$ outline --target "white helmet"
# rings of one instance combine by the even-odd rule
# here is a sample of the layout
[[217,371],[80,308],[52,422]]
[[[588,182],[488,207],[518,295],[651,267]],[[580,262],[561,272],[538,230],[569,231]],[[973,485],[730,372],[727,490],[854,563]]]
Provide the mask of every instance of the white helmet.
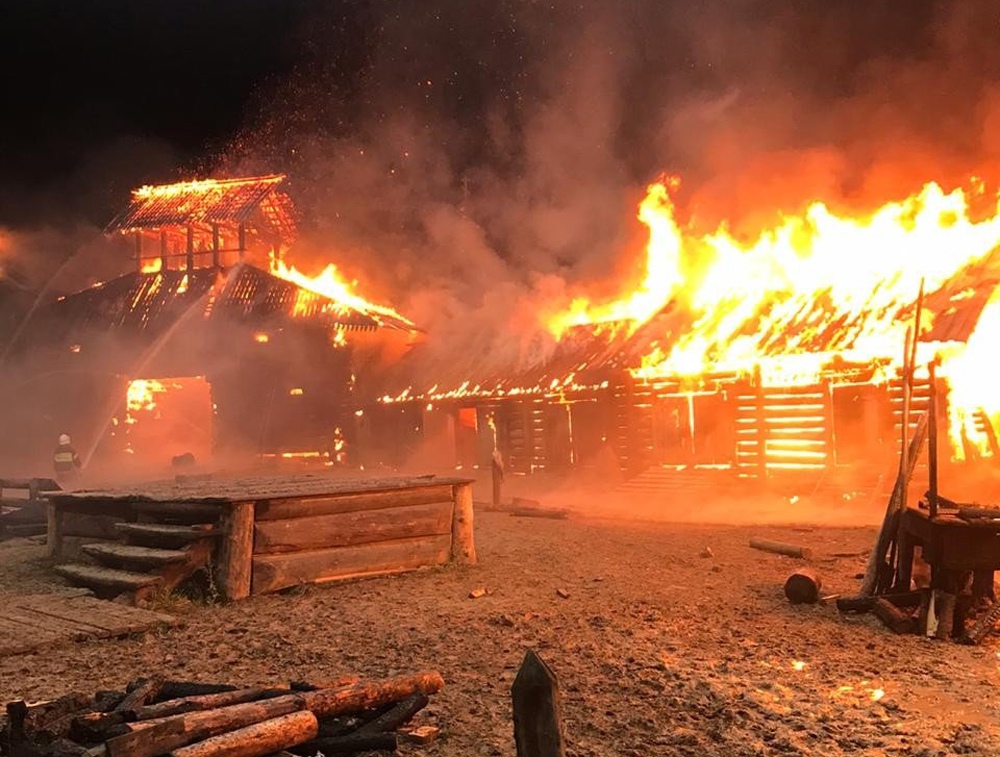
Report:
[[71,444],[71,440],[69,435],[65,434],[61,434],[59,437],[59,445],[67,445]]

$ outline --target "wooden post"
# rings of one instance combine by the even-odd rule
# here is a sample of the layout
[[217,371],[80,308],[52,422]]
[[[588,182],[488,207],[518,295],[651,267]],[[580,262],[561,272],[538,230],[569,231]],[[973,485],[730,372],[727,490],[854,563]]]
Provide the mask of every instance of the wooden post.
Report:
[[219,568],[220,586],[225,597],[229,600],[245,599],[251,595],[251,567],[253,551],[254,516],[254,502],[237,502],[228,506],[222,517],[223,535],[219,558]]
[[499,506],[501,501],[502,487],[502,483],[504,475],[504,469],[501,455],[498,449],[494,449],[491,460],[492,486],[492,505]]
[[929,508],[929,515],[931,519],[937,517],[938,503],[938,456],[937,433],[937,396],[938,390],[936,378],[936,364],[932,361],[929,366],[929,377],[928,436]]
[[160,249],[161,271],[166,271],[168,267],[168,239],[167,232],[164,230],[160,232]]
[[758,469],[759,484],[765,484],[768,475],[766,454],[767,432],[765,402],[761,366],[757,364],[754,370],[754,381],[757,401],[756,414],[757,429]]
[[212,224],[212,241],[213,261],[213,265],[216,269],[220,267],[220,236],[218,224]]
[[454,485],[454,508],[452,524],[452,534],[451,561],[466,565],[476,565],[477,559],[474,538],[474,526],[473,493],[471,483]]
[[239,260],[243,260],[246,248],[246,229],[244,224],[240,222],[238,229],[238,252]]
[[136,269],[141,272],[142,268],[142,235],[141,231],[137,230],[134,233],[134,253],[136,265]]
[[190,273],[194,268],[194,231],[193,226],[189,225],[187,228],[186,247],[186,270]]
[[53,502],[50,500],[47,505],[47,553],[49,558],[56,560],[61,559],[63,554],[63,522],[64,518],[62,510]]
[[518,757],[563,757],[565,753],[561,723],[558,684],[555,675],[534,651],[529,650],[526,654],[512,687],[514,734]]

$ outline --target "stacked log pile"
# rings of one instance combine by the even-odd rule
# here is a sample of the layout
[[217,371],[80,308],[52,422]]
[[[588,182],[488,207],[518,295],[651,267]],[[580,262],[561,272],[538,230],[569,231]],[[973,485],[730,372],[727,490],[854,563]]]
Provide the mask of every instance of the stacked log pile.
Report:
[[123,691],[101,691],[91,695],[72,694],[34,705],[21,701],[8,703],[0,754],[16,757],[264,757],[274,755],[307,757],[373,751],[394,751],[401,739],[425,744],[437,734],[434,728],[403,729],[443,686],[441,675],[434,671],[370,681],[348,678],[312,684],[298,683],[266,688],[238,688],[234,686],[170,681],[157,677],[135,680]]

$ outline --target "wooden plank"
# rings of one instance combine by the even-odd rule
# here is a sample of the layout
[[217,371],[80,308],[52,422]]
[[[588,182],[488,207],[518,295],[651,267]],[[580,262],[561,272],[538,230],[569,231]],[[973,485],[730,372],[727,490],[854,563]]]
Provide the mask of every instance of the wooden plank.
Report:
[[248,597],[251,591],[251,564],[254,542],[254,504],[250,502],[235,503],[227,509],[222,518],[223,539],[220,545],[219,556],[220,587],[224,596],[231,601]]
[[402,572],[428,566],[444,564],[448,561],[451,543],[451,535],[436,535],[354,546],[276,555],[262,555],[253,557],[253,593],[261,594],[300,584],[338,580],[368,575]]
[[61,559],[63,554],[63,514],[61,508],[50,502],[47,506],[47,555],[50,559],[57,560]]
[[80,620],[63,618],[38,611],[8,606],[1,612],[5,619],[24,624],[34,633],[40,629],[50,630],[68,639],[79,640],[92,636],[105,636],[109,632],[101,627],[88,624]]
[[450,499],[443,502],[332,514],[292,519],[263,521],[255,524],[254,554],[268,554],[350,546],[374,542],[421,536],[450,533],[453,503]]
[[454,488],[455,505],[452,526],[450,559],[457,563],[467,565],[476,565],[477,557],[474,538],[474,509],[472,484],[458,484]]
[[45,601],[39,597],[14,601],[15,605],[22,608],[70,620],[79,619],[83,622],[118,633],[126,633],[147,628],[154,624],[165,624],[176,625],[180,622],[178,618],[165,614],[139,608],[122,605],[88,596],[80,596],[56,601]]
[[402,488],[386,491],[360,492],[318,496],[257,501],[255,517],[258,521],[284,519],[344,513],[348,512],[435,503],[452,499],[452,486],[448,484],[410,488]]

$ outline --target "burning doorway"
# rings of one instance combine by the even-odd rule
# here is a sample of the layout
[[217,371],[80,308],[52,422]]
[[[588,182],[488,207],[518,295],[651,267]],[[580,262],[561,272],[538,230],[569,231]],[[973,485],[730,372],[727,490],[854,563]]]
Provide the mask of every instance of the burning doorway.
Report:
[[211,386],[204,376],[183,377],[133,380],[128,384],[124,420],[119,426],[124,426],[124,449],[138,464],[159,469],[168,467],[174,457],[190,454],[198,461],[205,461],[211,458],[213,449],[214,412]]

